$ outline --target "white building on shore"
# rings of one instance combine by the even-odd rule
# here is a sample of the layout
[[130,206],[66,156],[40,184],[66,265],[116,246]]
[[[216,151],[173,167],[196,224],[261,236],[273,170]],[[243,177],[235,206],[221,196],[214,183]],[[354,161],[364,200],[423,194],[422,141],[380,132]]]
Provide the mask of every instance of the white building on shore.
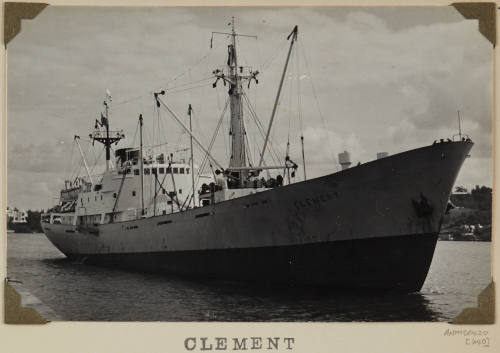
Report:
[[18,224],[23,223],[27,223],[27,219],[28,215],[27,211],[23,210],[18,210],[17,208],[13,208],[7,207],[7,216],[8,220],[12,218],[12,223],[16,223]]

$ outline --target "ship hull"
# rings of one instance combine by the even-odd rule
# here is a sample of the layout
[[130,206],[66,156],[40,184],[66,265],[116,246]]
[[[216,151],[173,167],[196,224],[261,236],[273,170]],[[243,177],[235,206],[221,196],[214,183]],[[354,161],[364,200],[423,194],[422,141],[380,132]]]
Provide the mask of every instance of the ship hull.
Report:
[[47,237],[67,256],[80,258],[91,263],[141,270],[199,276],[306,285],[354,288],[380,288],[410,291],[419,291],[429,269],[442,220],[455,179],[472,145],[469,141],[440,143],[391,156],[322,177],[188,211],[138,220],[85,227],[56,224],[42,224]]
[[85,263],[153,273],[173,274],[205,279],[224,278],[266,284],[281,284],[295,286],[311,286],[350,289],[365,288],[410,292],[419,291],[426,277],[436,244],[437,234],[419,234],[334,242],[299,245],[239,249],[197,250],[187,251],[94,255],[90,254],[76,257],[77,261],[84,259]]

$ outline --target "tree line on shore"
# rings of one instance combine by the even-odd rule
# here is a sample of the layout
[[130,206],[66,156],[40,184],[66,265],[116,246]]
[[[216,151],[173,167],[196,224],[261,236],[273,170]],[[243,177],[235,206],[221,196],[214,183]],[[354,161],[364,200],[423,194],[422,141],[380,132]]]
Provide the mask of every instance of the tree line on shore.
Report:
[[470,192],[465,187],[457,186],[449,199],[455,208],[445,215],[442,227],[442,233],[452,233],[456,240],[474,240],[491,241],[492,207],[492,189],[489,187],[476,185]]

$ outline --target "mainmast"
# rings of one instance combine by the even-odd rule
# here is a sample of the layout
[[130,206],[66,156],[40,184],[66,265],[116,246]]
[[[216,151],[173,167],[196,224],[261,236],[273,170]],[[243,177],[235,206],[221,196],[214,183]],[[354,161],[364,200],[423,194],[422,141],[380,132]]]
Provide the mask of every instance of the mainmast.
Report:
[[[237,62],[236,37],[234,17],[232,19],[232,28],[231,43],[228,47],[228,60],[230,85],[228,93],[230,97],[230,110],[231,116],[230,131],[232,142],[230,164],[229,162],[229,167],[246,167],[245,133],[243,121],[243,116],[241,98],[242,90],[240,77],[237,72],[238,68]],[[247,172],[242,170],[234,172],[240,181],[240,187],[242,187],[243,180],[246,179]]]
[[222,70],[215,70],[214,73],[217,78],[214,87],[219,79],[224,80],[224,85],[229,84],[228,92],[230,100],[230,117],[231,153],[229,165],[228,169],[232,169],[231,174],[233,178],[238,180],[238,187],[244,187],[249,171],[243,168],[247,166],[245,139],[245,130],[243,118],[242,99],[243,90],[241,81],[254,79],[257,82],[256,76],[258,71],[252,72],[250,69],[245,75],[243,66],[238,67],[238,59],[236,47],[236,36],[255,37],[257,36],[245,35],[236,33],[235,28],[235,20],[233,15],[231,23],[231,33],[217,32],[213,32],[213,34],[225,34],[231,36],[231,42],[228,46],[228,56],[227,63],[228,69],[227,76]]
[[[263,166],[266,147],[267,147],[273,122],[277,109],[281,92],[294,43],[297,39],[298,28],[296,25],[287,38],[288,41],[291,37],[290,45],[271,116],[258,166],[247,166],[246,160],[245,131],[245,127],[243,119],[242,102],[241,98],[243,94],[242,85],[242,80],[248,80],[248,88],[252,79],[258,84],[257,77],[258,71],[247,70],[242,66],[238,66],[238,58],[236,48],[236,36],[255,37],[236,33],[235,28],[234,16],[229,24],[232,28],[231,33],[221,32],[212,32],[212,37],[211,46],[212,48],[213,34],[222,34],[231,36],[231,43],[228,47],[227,71],[217,69],[212,72],[216,78],[213,87],[215,88],[219,80],[222,79],[225,87],[229,83],[229,91],[231,120],[230,124],[231,146],[231,154],[229,166],[225,171],[229,177],[232,185],[227,185],[231,188],[243,188],[247,186],[247,181],[251,173],[256,176],[261,169],[276,169]],[[296,164],[287,158],[284,165],[277,168],[296,168]],[[305,159],[303,154],[303,159],[305,164]]]

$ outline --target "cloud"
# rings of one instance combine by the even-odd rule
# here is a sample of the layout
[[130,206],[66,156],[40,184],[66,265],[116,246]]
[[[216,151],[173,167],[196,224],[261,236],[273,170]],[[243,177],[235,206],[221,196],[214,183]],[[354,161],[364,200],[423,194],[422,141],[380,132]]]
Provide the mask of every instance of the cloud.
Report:
[[333,163],[334,167],[338,162],[337,154],[344,151],[349,151],[354,159],[359,159],[359,156],[363,155],[365,152],[359,139],[355,134],[350,134],[346,136],[342,136],[329,130],[319,128],[307,127],[304,131],[305,148],[308,164],[314,165],[317,164],[322,164],[326,162]]
[[[170,148],[187,143],[186,136],[179,138],[181,130],[164,111],[157,115],[152,96],[154,89],[167,88],[166,102],[185,120],[187,104],[193,104],[195,133],[206,142],[210,140],[226,98],[223,85],[212,89],[211,71],[225,63],[227,38],[217,35],[210,50],[211,32],[228,30],[227,22],[234,14],[239,32],[258,36],[259,40],[243,37],[238,38],[240,63],[261,71],[258,85],[253,84],[247,93],[263,125],[267,127],[289,43],[286,38],[295,24],[299,25],[298,56],[292,56],[289,77],[300,77],[301,104],[293,97],[298,88],[295,80],[286,80],[272,134],[284,154],[286,140],[290,137],[292,159],[300,162],[300,135],[303,131],[310,178],[338,169],[337,153],[349,150],[354,161],[371,161],[379,150],[394,153],[432,143],[437,138],[448,137],[457,132],[456,113],[460,109],[463,131],[471,136],[476,144],[456,183],[468,185],[491,183],[492,52],[490,44],[478,33],[476,20],[464,20],[452,7],[426,8],[208,8],[154,8],[56,7],[46,8],[35,20],[23,22],[23,30],[9,45],[8,72],[8,174],[9,202],[20,207],[31,207],[30,203],[49,206],[57,194],[63,179],[77,170],[78,154],[69,163],[74,135],[86,136],[101,113],[105,89],[110,89],[114,99],[111,118],[112,127],[124,129],[128,138],[118,146],[137,144],[137,118],[140,113],[144,115],[148,144],[168,142]],[[229,157],[227,117],[212,151],[225,164]],[[246,110],[249,137],[255,158],[264,141]],[[82,144],[91,163],[98,157],[82,139]],[[38,187],[30,194],[25,189],[30,183]],[[195,88],[191,90],[172,90],[173,86]],[[195,158],[201,161],[202,155],[197,151]],[[194,85],[187,83],[207,79]]]

